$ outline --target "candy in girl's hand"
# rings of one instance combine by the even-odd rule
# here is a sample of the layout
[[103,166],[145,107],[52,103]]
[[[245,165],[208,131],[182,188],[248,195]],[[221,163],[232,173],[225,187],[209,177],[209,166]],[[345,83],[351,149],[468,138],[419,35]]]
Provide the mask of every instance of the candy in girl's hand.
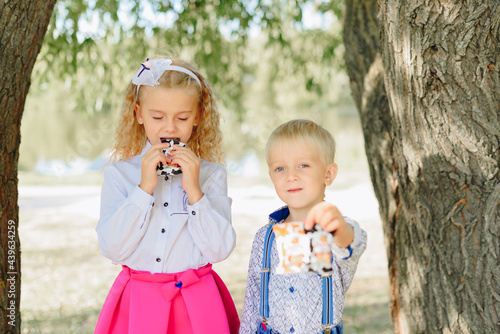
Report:
[[[168,180],[168,175],[176,175],[182,173],[180,166],[176,165],[164,165],[160,162],[157,167],[157,175],[165,175],[165,180]],[[186,147],[186,144],[181,142],[179,138],[161,138],[161,143],[169,143],[170,145],[168,148],[160,150],[170,159],[173,157],[170,153],[173,148],[173,145],[178,145],[182,147]]]

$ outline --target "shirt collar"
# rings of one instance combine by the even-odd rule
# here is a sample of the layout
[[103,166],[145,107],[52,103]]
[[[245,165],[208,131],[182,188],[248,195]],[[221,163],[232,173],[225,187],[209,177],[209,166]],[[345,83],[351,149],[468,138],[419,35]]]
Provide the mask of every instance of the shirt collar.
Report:
[[286,219],[289,215],[289,208],[286,206],[283,207],[275,211],[269,215],[269,218],[273,220],[278,223],[280,223]]

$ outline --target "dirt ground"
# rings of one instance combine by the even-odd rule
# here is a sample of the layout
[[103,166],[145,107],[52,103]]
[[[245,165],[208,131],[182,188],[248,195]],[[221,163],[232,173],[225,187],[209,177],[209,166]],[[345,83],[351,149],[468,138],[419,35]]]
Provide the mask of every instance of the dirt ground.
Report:
[[[103,302],[120,268],[101,255],[98,248],[95,227],[99,217],[100,185],[55,185],[20,185],[20,221],[19,234],[21,238],[22,258],[22,286],[21,305],[23,333],[92,333]],[[389,321],[387,263],[378,206],[367,175],[355,174],[339,174],[334,184],[327,189],[326,200],[336,204],[344,214],[358,221],[368,235],[368,247],[360,261],[356,275],[346,298],[343,321],[345,326],[344,333],[392,333]],[[233,225],[237,234],[237,247],[228,259],[213,266],[226,283],[235,301],[238,311],[242,312],[248,263],[253,236],[260,226],[266,223],[268,214],[282,205],[270,183],[263,179],[235,177],[229,177],[229,195],[233,200]]]

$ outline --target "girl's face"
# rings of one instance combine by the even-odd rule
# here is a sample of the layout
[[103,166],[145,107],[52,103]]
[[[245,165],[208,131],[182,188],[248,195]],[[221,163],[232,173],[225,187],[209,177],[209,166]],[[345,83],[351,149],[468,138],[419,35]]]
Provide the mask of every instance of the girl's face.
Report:
[[137,122],[143,125],[148,139],[152,145],[161,143],[161,138],[180,138],[180,142],[187,143],[191,136],[193,127],[197,125],[199,121],[197,109],[197,100],[193,95],[189,94],[189,90],[173,88],[167,88],[160,86],[143,86],[141,104],[136,104],[135,109]]

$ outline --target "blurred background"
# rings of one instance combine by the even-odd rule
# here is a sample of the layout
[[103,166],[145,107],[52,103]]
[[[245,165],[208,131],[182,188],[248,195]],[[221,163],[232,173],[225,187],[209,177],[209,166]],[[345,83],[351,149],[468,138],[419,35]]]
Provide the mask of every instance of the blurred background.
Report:
[[94,229],[98,219],[102,169],[110,153],[125,90],[130,80],[147,56],[177,57],[190,61],[213,83],[222,116],[223,143],[229,180],[229,194],[233,199],[233,222],[238,238],[238,245],[230,257],[215,267],[227,284],[241,313],[243,305],[247,266],[253,237],[258,228],[266,223],[268,214],[281,205],[268,178],[263,149],[269,134],[279,124],[294,118],[308,118],[321,124],[333,134],[337,142],[338,178],[327,192],[327,199],[337,204],[343,213],[357,220],[368,233],[368,248],[360,263],[358,272],[346,299],[344,318],[346,333],[390,333],[385,251],[377,203],[371,185],[364,149],[362,130],[343,64],[342,25],[342,1],[158,1],[152,0],[98,1],[79,1],[65,0],[58,3],[34,71],[22,121],[22,136],[19,161],[20,231],[22,254],[22,313],[23,333],[92,333],[101,307],[112,283],[120,269],[100,254]]

